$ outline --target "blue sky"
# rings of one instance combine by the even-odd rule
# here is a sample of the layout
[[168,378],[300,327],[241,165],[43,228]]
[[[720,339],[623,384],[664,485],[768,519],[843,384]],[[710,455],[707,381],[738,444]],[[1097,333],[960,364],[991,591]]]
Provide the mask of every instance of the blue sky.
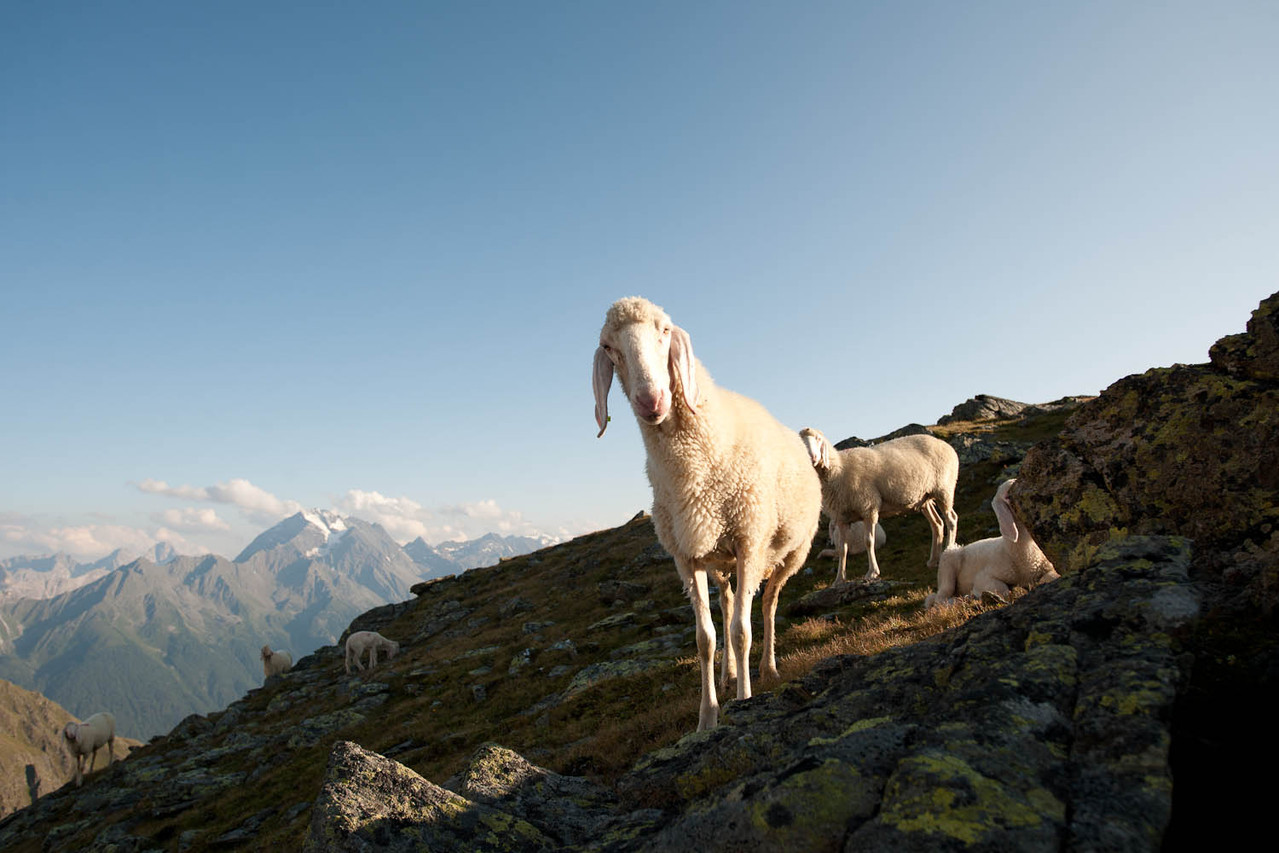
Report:
[[0,557],[64,549],[85,557],[170,539],[183,551],[234,554],[265,526],[300,507],[331,508],[381,522],[399,539],[472,537],[488,530],[566,535],[618,524],[650,503],[638,433],[615,388],[613,429],[596,441],[588,372],[603,314],[616,297],[644,294],[668,310],[720,384],[757,398],[787,425],[869,438],[912,421],[929,423],[977,392],[1035,401],[1098,391],[1123,375],[1175,362],[1202,362],[1212,341],[1238,330],[1279,279],[1279,5],[1260,3],[497,3],[128,3],[4,4],[0,18]]

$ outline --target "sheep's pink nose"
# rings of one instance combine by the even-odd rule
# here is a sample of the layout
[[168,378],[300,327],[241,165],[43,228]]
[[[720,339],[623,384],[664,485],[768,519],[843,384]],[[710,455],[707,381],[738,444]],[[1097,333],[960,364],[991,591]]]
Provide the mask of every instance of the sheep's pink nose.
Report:
[[637,393],[635,400],[635,406],[638,413],[643,417],[654,417],[661,414],[664,410],[663,399],[665,394],[664,390],[659,389],[654,391],[645,390]]

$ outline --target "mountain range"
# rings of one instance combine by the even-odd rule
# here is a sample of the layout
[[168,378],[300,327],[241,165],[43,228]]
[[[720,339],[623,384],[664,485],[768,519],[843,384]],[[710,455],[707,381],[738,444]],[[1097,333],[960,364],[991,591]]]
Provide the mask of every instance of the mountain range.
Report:
[[260,647],[290,650],[295,660],[337,640],[354,616],[381,605],[406,599],[413,584],[540,547],[540,539],[489,536],[467,543],[446,543],[435,549],[420,540],[403,549],[378,524],[319,510],[298,512],[260,534],[233,561],[217,555],[177,556],[167,546],[126,563],[119,551],[92,563],[78,563],[64,555],[35,558],[12,557],[0,564],[0,677],[43,694],[82,718],[108,707],[115,713],[119,732],[141,739],[168,730],[186,715],[221,708],[261,682]]

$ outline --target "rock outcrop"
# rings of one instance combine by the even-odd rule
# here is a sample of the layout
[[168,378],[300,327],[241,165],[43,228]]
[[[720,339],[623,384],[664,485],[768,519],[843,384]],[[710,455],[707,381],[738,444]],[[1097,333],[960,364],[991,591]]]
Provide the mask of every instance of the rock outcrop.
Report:
[[1233,564],[1257,566],[1258,584],[1274,585],[1259,573],[1261,564],[1275,564],[1279,545],[1279,293],[1261,302],[1244,334],[1227,337],[1212,348],[1212,363],[1155,369],[1121,379],[1070,417],[1060,435],[1035,447],[1025,459],[1012,494],[1041,545],[1059,569],[1072,570],[1087,564],[1098,546],[1114,536],[1129,534],[1176,534],[1194,538],[1202,555],[1223,570]]

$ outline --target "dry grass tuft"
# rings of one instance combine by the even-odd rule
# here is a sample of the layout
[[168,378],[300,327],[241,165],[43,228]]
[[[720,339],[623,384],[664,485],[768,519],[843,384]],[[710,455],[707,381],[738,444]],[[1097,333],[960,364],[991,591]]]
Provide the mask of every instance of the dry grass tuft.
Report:
[[979,614],[1005,605],[998,604],[988,605],[965,598],[926,611],[919,608],[928,590],[921,589],[888,598],[882,605],[884,612],[871,615],[844,625],[836,621],[815,618],[792,626],[787,633],[788,639],[801,644],[808,638],[811,644],[781,657],[778,666],[783,681],[790,681],[804,676],[820,661],[831,656],[847,654],[872,655],[889,649],[914,643],[958,626]]

